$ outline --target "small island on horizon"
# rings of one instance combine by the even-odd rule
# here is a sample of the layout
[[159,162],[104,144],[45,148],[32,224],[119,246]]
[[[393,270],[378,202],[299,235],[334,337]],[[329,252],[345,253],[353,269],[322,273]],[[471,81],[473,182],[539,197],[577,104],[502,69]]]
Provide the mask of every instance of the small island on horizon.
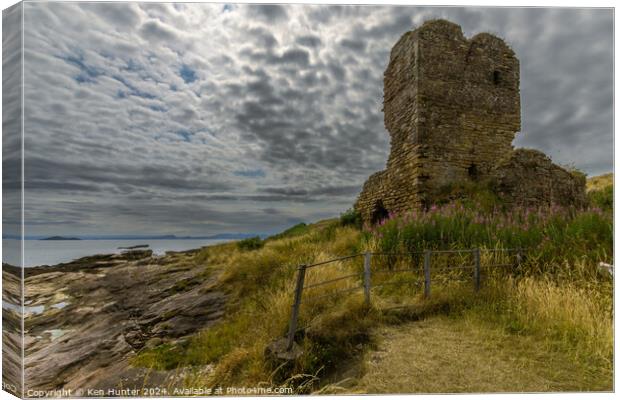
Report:
[[53,236],[52,236],[50,237],[49,237],[41,239],[39,240],[59,240],[57,241],[64,240],[82,240],[82,239],[74,237]]
[[[126,235],[120,234],[116,235],[84,236],[66,236],[56,235],[48,237],[26,237],[25,240],[218,240],[222,239],[231,240],[235,240],[244,239],[257,236],[262,237],[270,236],[266,233],[217,233],[219,234],[195,236],[177,236],[172,234],[160,235]],[[10,236],[8,235],[3,237],[3,239],[9,239],[11,238],[20,239],[20,236]]]

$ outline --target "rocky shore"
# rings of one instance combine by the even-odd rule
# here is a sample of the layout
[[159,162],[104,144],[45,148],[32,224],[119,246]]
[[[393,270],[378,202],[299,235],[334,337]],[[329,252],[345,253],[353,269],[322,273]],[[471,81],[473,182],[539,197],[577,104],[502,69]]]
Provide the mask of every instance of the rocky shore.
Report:
[[[217,272],[194,261],[195,251],[153,256],[151,250],[133,250],[121,254],[86,257],[69,263],[25,269],[25,390],[75,390],[122,388],[138,388],[163,385],[169,374],[132,366],[129,359],[142,349],[163,344],[181,344],[187,336],[211,325],[223,316],[227,295],[218,282]],[[4,359],[13,361],[4,375],[5,381],[19,382],[19,356],[21,346],[19,314],[10,310],[7,304],[19,304],[21,270],[4,263],[3,268],[5,322],[3,332],[5,343],[10,345],[3,355]]]

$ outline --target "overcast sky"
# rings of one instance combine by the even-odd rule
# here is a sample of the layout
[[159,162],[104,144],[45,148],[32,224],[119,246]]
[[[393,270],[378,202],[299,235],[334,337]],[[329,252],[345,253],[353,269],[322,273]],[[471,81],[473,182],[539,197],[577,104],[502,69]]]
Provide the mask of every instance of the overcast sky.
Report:
[[382,80],[390,49],[400,36],[429,18],[442,17],[460,24],[468,37],[485,30],[505,38],[521,61],[522,130],[514,146],[541,149],[559,164],[572,164],[593,176],[613,169],[613,116],[612,55],[613,15],[611,10],[314,6],[258,6],[211,4],[25,3],[26,234],[164,234],[191,235],[227,232],[275,232],[300,221],[309,222],[339,214],[352,205],[367,176],[385,167],[390,141],[382,122]]

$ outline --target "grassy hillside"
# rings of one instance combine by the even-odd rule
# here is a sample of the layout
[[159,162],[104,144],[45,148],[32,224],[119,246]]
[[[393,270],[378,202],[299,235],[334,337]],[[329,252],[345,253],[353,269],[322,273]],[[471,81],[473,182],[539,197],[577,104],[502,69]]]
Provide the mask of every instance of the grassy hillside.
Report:
[[[612,281],[597,266],[601,260],[613,264],[611,211],[596,207],[585,210],[550,208],[503,211],[473,204],[451,203],[424,213],[395,216],[373,228],[359,229],[351,216],[310,225],[299,225],[284,233],[251,246],[232,243],[204,248],[193,260],[197,265],[221,271],[220,285],[231,294],[226,317],[222,322],[193,336],[189,342],[173,349],[166,345],[140,352],[133,363],[161,370],[193,365],[197,371],[181,378],[186,385],[228,386],[287,385],[299,392],[350,392],[416,390],[436,392],[454,391],[454,374],[466,373],[484,380],[479,386],[468,386],[463,390],[612,390]],[[407,284],[407,273],[385,274],[380,272],[422,262],[417,258],[373,257],[373,284],[390,284],[373,291],[371,308],[365,306],[360,292],[318,298],[322,295],[359,285],[362,265],[359,258],[308,270],[306,285],[346,275],[356,276],[304,293],[297,340],[304,353],[294,364],[275,363],[264,355],[267,344],[286,334],[297,266],[364,251],[392,252],[475,247],[490,249],[506,247],[528,247],[527,257],[518,269],[486,270],[482,290],[474,294],[469,276],[464,273],[436,272],[431,297],[425,300],[418,288]],[[432,328],[442,331],[425,339],[429,344],[425,361],[417,361],[424,374],[435,377],[432,387],[401,386],[405,378],[386,366],[406,363],[395,358],[377,367],[367,358],[381,346],[390,346],[390,328],[404,344],[415,341],[420,329],[415,321],[440,321]],[[462,353],[458,346],[441,345],[442,341],[458,341],[460,336],[450,332],[466,329],[471,340],[486,349],[489,358],[476,363],[465,360],[477,352]],[[503,375],[499,374],[496,382],[483,377],[494,357],[502,359]],[[434,259],[435,269],[460,261],[447,257]],[[549,373],[541,381],[527,378],[547,368]],[[483,264],[511,260],[489,258],[491,253],[483,253]],[[523,379],[513,379],[519,370]]]
[[609,173],[597,176],[588,178],[586,182],[586,189],[588,192],[594,190],[600,190],[613,185],[613,181],[614,177],[613,173]]
[[592,207],[597,207],[606,210],[611,210],[613,207],[613,173],[601,175],[587,179],[587,193],[589,201]]

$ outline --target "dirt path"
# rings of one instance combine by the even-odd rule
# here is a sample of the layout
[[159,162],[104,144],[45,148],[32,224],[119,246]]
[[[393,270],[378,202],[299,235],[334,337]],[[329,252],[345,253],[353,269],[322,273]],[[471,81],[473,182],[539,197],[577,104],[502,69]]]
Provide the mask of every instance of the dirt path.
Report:
[[567,358],[564,354],[546,348],[533,337],[510,334],[481,323],[465,319],[448,318],[440,316],[396,326],[381,327],[376,333],[378,340],[378,349],[367,354],[364,364],[364,374],[348,392],[371,393],[428,393],[578,391],[588,390],[603,391],[612,391],[612,381],[607,377],[599,376]]

